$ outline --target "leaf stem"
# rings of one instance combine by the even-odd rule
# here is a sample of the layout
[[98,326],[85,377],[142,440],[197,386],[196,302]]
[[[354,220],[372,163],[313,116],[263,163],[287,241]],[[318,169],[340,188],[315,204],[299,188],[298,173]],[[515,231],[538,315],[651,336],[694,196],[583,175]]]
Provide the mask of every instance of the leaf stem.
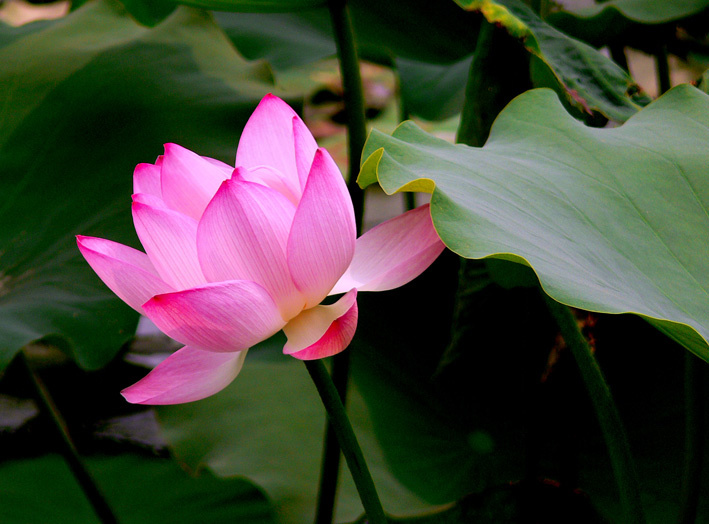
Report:
[[696,356],[686,350],[685,355],[685,378],[684,382],[685,394],[685,437],[684,470],[682,478],[682,490],[680,510],[678,517],[677,524],[694,524],[696,520],[701,486],[701,476],[704,453],[704,418],[705,407],[704,396],[705,392],[704,383],[704,375],[705,371],[704,362],[699,360]]
[[[353,28],[346,0],[329,0],[328,4],[335,40],[343,87],[345,111],[347,124],[348,156],[348,190],[353,203],[357,235],[361,234],[364,214],[364,192],[356,182],[362,152],[367,136],[364,95]],[[325,431],[315,524],[332,524],[334,515],[340,464],[340,449],[335,429],[329,421]],[[338,392],[341,403],[345,403],[349,373],[349,352],[345,351],[332,358],[334,388]]]
[[[341,450],[333,424],[329,420],[326,427],[322,454],[317,506],[314,524],[331,524],[334,518],[335,504],[339,476],[340,454]],[[343,351],[332,358],[332,381],[342,404],[346,405],[347,385],[349,376],[350,360],[348,351]]]
[[333,27],[344,94],[345,113],[347,122],[348,154],[348,187],[354,206],[358,236],[361,232],[364,208],[364,191],[355,183],[359,172],[361,156],[367,135],[364,97],[354,33],[346,0],[328,0],[328,6]]
[[42,380],[32,368],[24,352],[22,350],[19,355],[20,365],[24,370],[33,388],[35,397],[39,405],[41,411],[53,425],[60,450],[77,482],[81,488],[97,516],[102,524],[118,524],[118,520],[88,469],[83,462],[71,437],[66,423]]
[[329,422],[336,435],[360,497],[369,522],[373,524],[386,524],[387,520],[371,476],[342,402],[329,373],[321,360],[304,361],[304,362],[322,400],[328,415]]
[[544,294],[547,305],[560,330],[562,335],[574,358],[580,371],[582,380],[592,402],[609,454],[625,515],[625,522],[631,524],[645,524],[646,520],[641,500],[638,477],[631,455],[629,443],[621,418],[601,370],[576,322],[576,320],[568,307],[555,301]]
[[658,82],[658,91],[660,95],[668,91],[671,87],[671,83],[669,65],[668,50],[666,44],[661,44],[655,56]]

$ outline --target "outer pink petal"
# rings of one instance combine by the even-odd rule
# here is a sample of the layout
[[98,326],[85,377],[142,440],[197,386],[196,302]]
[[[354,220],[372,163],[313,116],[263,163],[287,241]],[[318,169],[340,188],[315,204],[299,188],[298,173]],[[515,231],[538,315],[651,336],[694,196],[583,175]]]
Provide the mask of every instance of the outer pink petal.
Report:
[[301,191],[305,188],[307,179],[317,148],[317,143],[304,123],[297,115],[292,121],[294,138],[295,156],[296,164]]
[[361,291],[381,291],[395,288],[405,284],[419,275],[440,255],[444,247],[433,226],[431,219],[429,205],[426,204],[383,223],[370,230],[357,240],[355,252],[351,265],[330,293],[335,294],[345,292],[354,287]]
[[326,296],[350,264],[354,252],[356,231],[353,207],[344,181],[335,163],[325,149],[317,149],[302,198],[295,214],[287,247],[288,263],[294,283],[306,297],[307,302],[306,307],[316,306]]
[[137,165],[134,171],[133,186],[133,193],[143,193],[152,195],[158,198],[162,199],[161,183],[160,178],[161,166],[147,163],[142,163]]
[[137,202],[132,205],[134,224],[139,238],[147,254],[161,278],[175,289],[184,289],[196,286],[206,282],[200,268],[197,255],[196,242],[197,222],[181,213],[166,209],[161,209]]
[[284,319],[290,319],[303,309],[305,300],[292,281],[286,260],[286,246],[289,232],[295,211],[293,204],[275,190],[256,183],[231,180],[224,182],[207,208],[198,227],[197,243],[200,262],[208,281],[241,280],[250,280],[263,286],[277,303]]
[[281,329],[285,323],[279,313],[277,306],[266,290],[254,282],[241,280],[209,284],[196,288],[156,296],[143,305],[144,312],[165,334],[178,341],[194,348],[207,351],[222,352],[242,351],[272,335]]
[[247,352],[246,350],[232,353],[219,353],[203,351],[186,346],[174,353],[155,368],[145,377],[135,384],[125,389],[121,393],[127,401],[135,404],[164,405],[191,402],[205,398],[218,392],[228,385],[240,372]]
[[233,168],[215,160],[204,158],[176,144],[165,144],[165,153],[161,169],[161,186],[163,199],[169,207],[198,220],[222,181],[230,177]]
[[120,298],[138,312],[143,313],[142,305],[154,295],[174,291],[157,274],[146,254],[124,245],[104,239],[82,236],[77,236],[77,244],[82,254],[92,268],[106,285]]
[[284,183],[295,195],[300,196],[301,189],[297,172],[293,131],[293,118],[299,119],[296,113],[282,99],[270,94],[262,99],[244,128],[238,145],[236,157],[236,166],[250,169],[261,166],[268,166],[280,174]]
[[356,299],[357,291],[353,289],[342,297],[334,304],[326,306],[320,305],[304,311],[288,323],[283,329],[289,340],[284,347],[284,353],[302,360],[310,360],[328,357],[343,351],[350,343],[356,330],[358,311]]

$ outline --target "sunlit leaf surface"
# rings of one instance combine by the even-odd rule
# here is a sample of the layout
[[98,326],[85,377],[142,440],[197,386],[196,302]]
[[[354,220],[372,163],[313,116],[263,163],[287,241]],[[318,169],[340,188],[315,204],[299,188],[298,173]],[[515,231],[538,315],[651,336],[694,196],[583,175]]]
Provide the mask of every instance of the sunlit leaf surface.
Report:
[[552,92],[544,90],[531,91],[515,99],[498,118],[483,149],[454,145],[428,135],[411,123],[405,123],[390,137],[374,131],[367,143],[360,183],[364,186],[378,180],[387,193],[410,189],[433,191],[432,208],[433,222],[447,246],[466,258],[498,257],[530,265],[536,272],[546,292],[560,302],[588,310],[614,313],[631,312],[641,315],[702,358],[709,360],[709,312],[707,296],[709,289],[709,180],[707,176],[709,129],[709,97],[691,86],[677,87],[617,129],[589,129],[567,115]]

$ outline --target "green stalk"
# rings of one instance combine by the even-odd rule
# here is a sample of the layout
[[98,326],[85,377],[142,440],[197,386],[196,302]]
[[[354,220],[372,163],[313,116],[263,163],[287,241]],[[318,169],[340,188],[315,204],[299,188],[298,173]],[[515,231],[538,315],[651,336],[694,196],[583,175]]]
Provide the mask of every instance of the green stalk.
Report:
[[364,207],[364,191],[355,183],[359,172],[361,156],[367,135],[364,97],[353,28],[346,0],[329,0],[328,4],[334,33],[344,94],[345,112],[347,123],[348,153],[349,159],[348,172],[348,188],[353,201],[358,235],[361,231]]
[[112,510],[89,471],[83,462],[71,437],[66,423],[43,382],[30,365],[24,352],[20,352],[18,359],[33,388],[36,400],[41,411],[52,423],[58,438],[57,442],[61,452],[77,482],[88,500],[99,520],[103,524],[118,524],[118,521]]
[[318,359],[304,362],[321,398],[327,412],[329,422],[335,433],[363,505],[369,523],[376,524],[387,524],[387,520],[371,476],[342,402],[330,375],[322,361]]
[[646,520],[641,500],[638,477],[631,455],[629,443],[621,418],[600,368],[590,349],[589,345],[579,328],[573,315],[568,307],[555,301],[544,294],[548,308],[556,322],[566,343],[576,362],[596,415],[608,450],[625,515],[624,522],[630,524],[645,524]]
[[[353,203],[357,234],[361,234],[364,210],[364,192],[356,183],[361,156],[367,136],[364,96],[353,29],[346,0],[329,0],[328,5],[334,33],[343,88],[347,129],[348,151],[348,190]],[[338,444],[337,432],[332,423],[328,422],[325,432],[315,520],[315,524],[329,524],[333,523],[340,465],[340,448]],[[347,387],[349,376],[349,352],[345,351],[333,357],[332,364],[334,387],[342,404],[346,402]]]
[[656,65],[658,85],[658,91],[660,95],[668,91],[671,87],[671,83],[669,65],[668,50],[666,44],[662,44],[656,54]]
[[700,495],[702,466],[704,454],[704,419],[705,407],[704,396],[705,392],[704,383],[705,364],[687,350],[685,356],[685,439],[684,470],[682,478],[682,490],[680,510],[677,524],[694,524],[696,520]]

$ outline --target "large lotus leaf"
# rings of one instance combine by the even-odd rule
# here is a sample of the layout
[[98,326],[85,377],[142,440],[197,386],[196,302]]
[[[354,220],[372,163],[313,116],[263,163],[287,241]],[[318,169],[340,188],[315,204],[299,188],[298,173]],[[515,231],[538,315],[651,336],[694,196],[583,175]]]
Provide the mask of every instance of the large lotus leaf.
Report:
[[[188,524],[203,522],[211,524],[256,523],[268,524],[274,522],[269,503],[258,489],[243,479],[218,479],[208,474],[192,479],[172,461],[129,454],[106,457],[91,457],[86,462],[121,524]],[[6,462],[0,465],[0,520],[5,524],[49,523],[56,524],[99,524],[98,520],[62,457],[54,454],[40,457]]]
[[0,195],[0,343],[0,369],[28,342],[49,336],[86,368],[101,367],[133,333],[138,316],[120,301],[96,277],[76,249],[75,234],[94,235],[138,246],[131,223],[130,204],[133,167],[140,162],[153,161],[166,142],[177,142],[202,154],[232,161],[240,130],[261,96],[267,92],[270,73],[261,66],[252,66],[236,55],[231,44],[207,14],[183,7],[153,29],[139,26],[118,3],[93,1],[60,21],[21,31],[22,37],[4,40],[0,52]]
[[[178,458],[192,468],[204,465],[219,476],[244,476],[264,489],[274,503],[278,521],[288,523],[313,522],[325,420],[322,404],[303,364],[281,354],[283,340],[277,337],[275,341],[267,342],[251,351],[244,368],[237,379],[221,393],[199,402],[158,408],[158,415],[166,437]],[[367,410],[358,392],[354,389],[350,391],[348,406],[349,414],[386,510],[395,515],[413,514],[429,507],[400,485],[389,473],[374,435]],[[355,520],[363,511],[350,476],[343,466],[337,504],[337,521]]]
[[671,2],[664,0],[610,0],[599,4],[591,5],[566,13],[583,19],[589,22],[593,20],[610,20],[619,15],[631,21],[646,24],[656,24],[674,21],[694,15],[709,7],[709,0],[675,0]]
[[402,124],[391,137],[373,131],[366,146],[360,184],[367,185],[378,180],[387,193],[414,189],[432,192],[432,214],[435,226],[447,246],[465,258],[497,257],[527,264],[535,270],[546,292],[560,302],[587,310],[613,313],[632,312],[643,316],[698,355],[709,361],[709,310],[707,306],[709,245],[709,180],[707,176],[709,129],[709,97],[687,85],[677,87],[617,129],[591,129],[570,118],[551,91],[535,90],[518,97],[498,116],[485,147],[477,148],[450,144],[427,134],[411,123]]
[[587,113],[598,112],[610,119],[621,122],[630,117],[649,101],[628,73],[596,49],[559,31],[542,19],[520,0],[455,0],[465,10],[480,11],[490,23],[503,25],[513,37],[519,38],[528,51],[543,62],[556,79],[555,89],[573,106]]

